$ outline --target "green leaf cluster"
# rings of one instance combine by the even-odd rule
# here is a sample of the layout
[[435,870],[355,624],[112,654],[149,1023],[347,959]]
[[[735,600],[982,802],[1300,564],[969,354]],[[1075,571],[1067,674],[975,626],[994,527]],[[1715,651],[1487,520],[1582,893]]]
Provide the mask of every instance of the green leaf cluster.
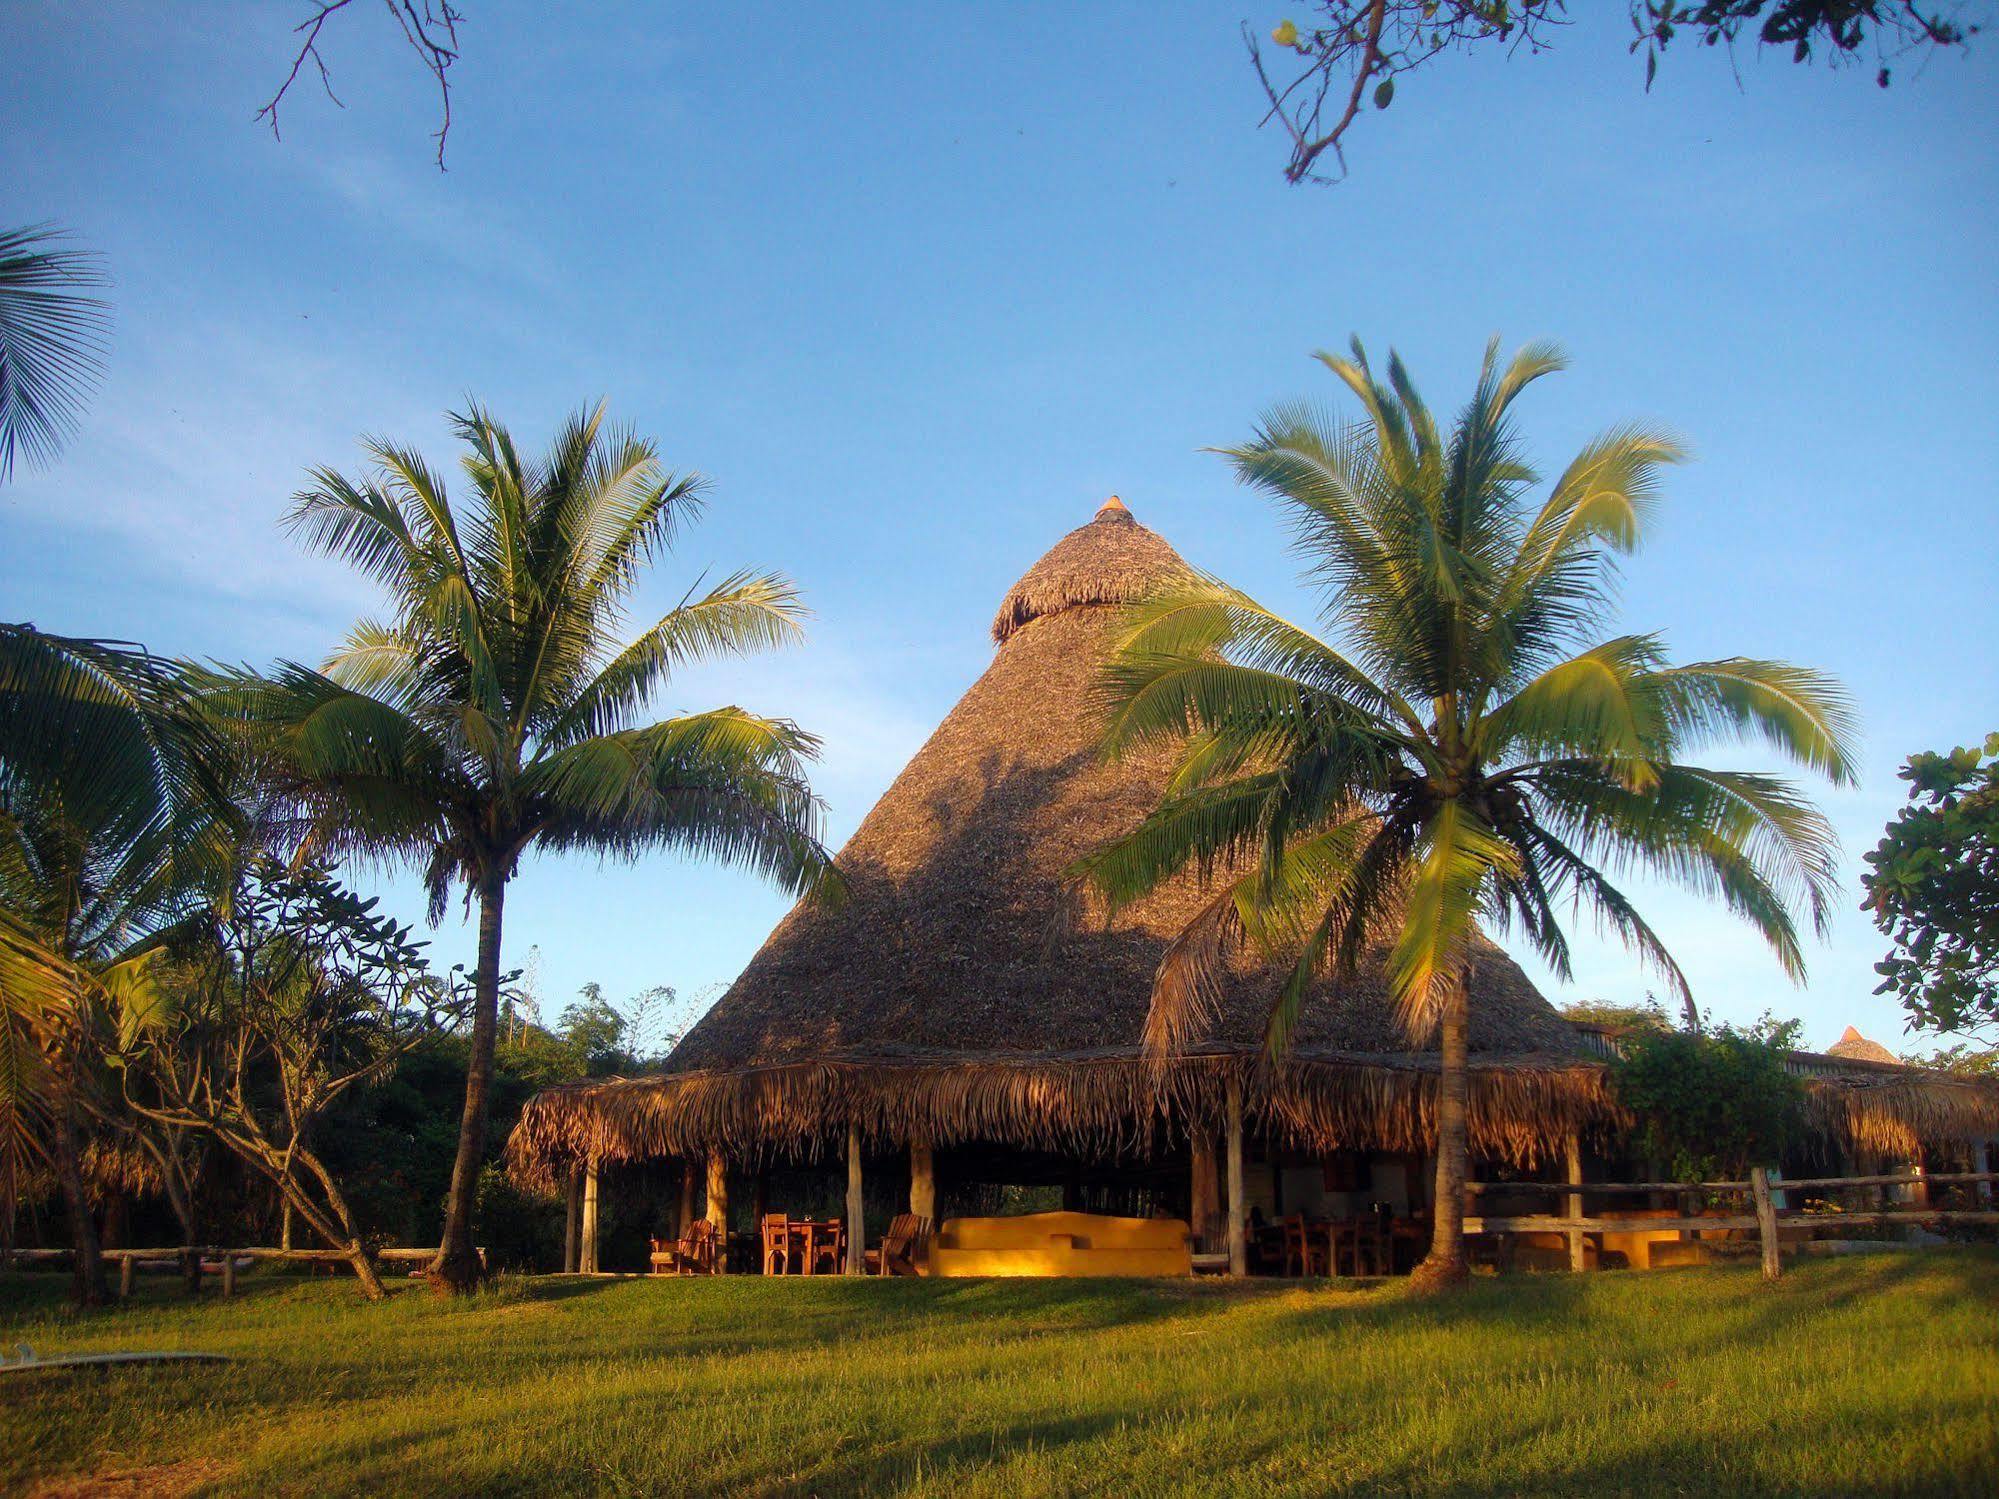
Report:
[[1999,1024],[1999,732],[1982,746],[1912,756],[1900,774],[1909,784],[1908,799],[1875,849],[1865,855],[1865,907],[1894,946],[1890,954],[1874,966],[1883,979],[1875,992],[1896,994],[1917,1028],[1951,1033]]
[[1754,1165],[1775,1166],[1802,1128],[1804,1084],[1786,1069],[1781,1038],[1771,1039],[1725,1027],[1711,1036],[1679,1031],[1640,1030],[1627,1036],[1611,1074],[1616,1098],[1637,1120],[1636,1143],[1647,1157],[1657,1160],[1675,1181],[1739,1179]]

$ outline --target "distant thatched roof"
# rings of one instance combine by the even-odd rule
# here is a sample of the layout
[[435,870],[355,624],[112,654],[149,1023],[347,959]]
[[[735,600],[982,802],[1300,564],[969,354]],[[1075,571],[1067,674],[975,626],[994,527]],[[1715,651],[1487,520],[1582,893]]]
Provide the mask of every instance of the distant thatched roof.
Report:
[[1828,1055],[1845,1059],[1899,1065],[1899,1059],[1883,1045],[1863,1036],[1855,1027],[1848,1025],[1838,1041],[1828,1049]]
[[[1098,757],[1089,696],[1126,604],[1186,569],[1174,550],[1115,501],[1049,551],[1007,594],[995,622],[996,658],[884,794],[838,857],[851,889],[845,904],[794,908],[732,987],[674,1051],[662,1075],[537,1100],[522,1124],[521,1149],[574,1149],[581,1135],[609,1154],[672,1154],[722,1143],[762,1147],[852,1118],[878,1135],[1112,1140],[1150,1129],[1153,1114],[1212,1114],[1225,1072],[1250,1078],[1253,1108],[1290,1135],[1417,1149],[1427,1136],[1435,1066],[1396,1026],[1380,974],[1315,994],[1297,1025],[1292,1060],[1276,1075],[1255,1068],[1266,1011],[1283,977],[1278,966],[1243,962],[1210,1042],[1157,1094],[1138,1049],[1158,959],[1203,899],[1188,877],[1107,922],[1078,901],[1066,873],[1078,858],[1136,825],[1158,800],[1165,762],[1107,764]],[[1471,977],[1474,1137],[1486,1148],[1523,1158],[1608,1114],[1601,1080],[1569,1028],[1504,952],[1482,944]]]

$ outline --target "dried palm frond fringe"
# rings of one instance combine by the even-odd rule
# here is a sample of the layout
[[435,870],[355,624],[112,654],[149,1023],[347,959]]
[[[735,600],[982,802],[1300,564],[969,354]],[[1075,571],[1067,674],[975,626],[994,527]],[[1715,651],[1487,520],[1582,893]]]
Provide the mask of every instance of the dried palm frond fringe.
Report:
[[[1134,1054],[992,1061],[833,1061],[589,1082],[547,1090],[530,1100],[508,1144],[510,1170],[522,1182],[547,1188],[570,1166],[593,1156],[605,1164],[668,1158],[701,1159],[716,1150],[745,1163],[838,1150],[850,1124],[875,1148],[924,1139],[937,1146],[973,1141],[1099,1156],[1143,1156],[1198,1129],[1221,1130],[1229,1079],[1242,1082],[1246,1128],[1302,1152],[1358,1149],[1387,1154],[1428,1152],[1435,1145],[1435,1059],[1415,1054],[1386,1065],[1378,1058],[1298,1057],[1271,1069],[1247,1053],[1184,1056],[1162,1066]],[[1475,1153],[1522,1168],[1560,1156],[1571,1134],[1610,1140],[1633,1125],[1612,1095],[1607,1068],[1563,1057],[1474,1060],[1470,1077],[1469,1132]],[[1807,1083],[1807,1125],[1833,1148],[1909,1159],[1923,1144],[1999,1137],[1999,1088],[1960,1079],[1919,1077],[1882,1080],[1819,1078]]]
[[[549,1089],[530,1100],[508,1144],[511,1169],[524,1181],[547,1185],[567,1165],[594,1155],[605,1163],[670,1157],[703,1158],[713,1149],[741,1159],[815,1155],[855,1126],[872,1146],[923,1140],[942,1146],[973,1140],[1099,1156],[1141,1155],[1196,1128],[1221,1129],[1229,1079],[1243,1083],[1246,1126],[1296,1149],[1420,1152],[1433,1140],[1436,1074],[1432,1060],[1414,1055],[1392,1067],[1356,1058],[1296,1057],[1272,1069],[1241,1053],[1184,1056],[1164,1065],[1128,1054],[968,1061],[832,1061],[603,1081]],[[1599,1068],[1562,1056],[1474,1064],[1470,1092],[1470,1136],[1478,1151],[1522,1166],[1561,1152],[1569,1133],[1612,1129],[1623,1123]]]
[[1983,1080],[1909,1071],[1910,1075],[1895,1077],[1814,1078],[1807,1082],[1807,1120],[1814,1131],[1859,1153],[1896,1160],[1914,1160],[1923,1144],[1974,1141],[1999,1138],[1999,1085]]

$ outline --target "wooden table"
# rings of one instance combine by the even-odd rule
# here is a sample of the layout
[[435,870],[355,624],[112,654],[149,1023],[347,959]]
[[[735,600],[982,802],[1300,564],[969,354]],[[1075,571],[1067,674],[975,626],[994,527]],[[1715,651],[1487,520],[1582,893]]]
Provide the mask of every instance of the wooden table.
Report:
[[801,1262],[791,1260],[789,1254],[787,1273],[810,1275],[816,1274],[816,1260],[822,1246],[829,1246],[837,1251],[845,1224],[839,1219],[817,1220],[801,1219],[788,1222],[788,1238],[792,1246],[802,1250],[802,1268],[792,1269],[788,1266]]
[[1322,1225],[1326,1235],[1328,1272],[1336,1277],[1341,1274],[1341,1255],[1343,1250],[1348,1251],[1355,1276],[1362,1275],[1361,1259],[1365,1250],[1369,1263],[1369,1273],[1377,1276],[1391,1274],[1393,1270],[1393,1232],[1391,1226],[1372,1215],[1328,1221]]

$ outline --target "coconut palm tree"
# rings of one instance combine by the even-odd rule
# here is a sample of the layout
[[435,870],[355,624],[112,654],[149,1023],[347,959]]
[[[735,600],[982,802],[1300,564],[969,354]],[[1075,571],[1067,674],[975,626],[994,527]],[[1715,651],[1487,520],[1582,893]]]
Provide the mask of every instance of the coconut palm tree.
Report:
[[1831,827],[1787,779],[1693,765],[1682,757],[1714,741],[1747,735],[1838,783],[1854,779],[1853,725],[1842,691],[1823,675],[1779,662],[1740,657],[1673,666],[1656,635],[1606,634],[1615,558],[1637,546],[1662,467],[1684,456],[1672,438],[1632,425],[1590,441],[1537,505],[1508,413],[1522,390],[1564,362],[1551,346],[1529,345],[1502,367],[1490,346],[1476,391],[1448,433],[1440,429],[1397,357],[1380,380],[1356,340],[1351,359],[1319,355],[1360,401],[1366,421],[1337,426],[1302,405],[1271,410],[1251,443],[1225,451],[1241,480],[1280,502],[1322,600],[1320,635],[1286,620],[1217,580],[1199,579],[1139,605],[1103,682],[1107,752],[1118,757],[1169,741],[1180,756],[1162,803],[1134,833],[1093,857],[1084,871],[1112,905],[1131,901],[1191,864],[1214,880],[1213,898],[1168,949],[1153,993],[1146,1039],[1158,1053],[1184,1045],[1207,1021],[1225,953],[1242,942],[1285,953],[1294,965],[1268,1016],[1266,1049],[1279,1054],[1308,991],[1379,953],[1411,1037],[1441,1049],[1435,1236],[1420,1279],[1433,1288],[1461,1280],[1468,1010],[1464,971],[1477,923],[1518,932],[1565,978],[1571,963],[1561,904],[1588,911],[1685,993],[1681,969],[1614,880],[1631,871],[1664,877],[1718,899],[1766,939],[1787,974],[1802,975],[1799,910],[1823,933],[1836,885]]
[[797,636],[802,611],[793,587],[777,576],[739,573],[682,602],[627,642],[624,605],[642,570],[701,509],[703,482],[664,471],[651,443],[602,429],[602,408],[571,418],[539,460],[523,459],[508,431],[477,407],[453,419],[471,502],[452,503],[441,477],[412,450],[379,440],[366,444],[373,472],[358,481],[321,468],[287,520],[311,548],[346,560],[389,592],[389,616],[360,623],[320,670],[283,662],[266,680],[238,682],[275,784],[303,814],[308,845],[329,853],[411,862],[422,869],[435,922],[455,885],[478,907],[476,999],[461,1127],[433,1283],[464,1290],[479,1276],[470,1220],[485,1143],[507,883],[532,849],[633,857],[649,849],[675,849],[751,868],[798,894],[832,888],[831,859],[817,838],[821,810],[805,776],[819,742],[792,723],[729,706],[646,723],[646,706],[680,664],[772,648]]
[[0,481],[9,478],[17,448],[36,464],[51,460],[74,430],[84,392],[96,381],[109,322],[107,305],[87,291],[109,284],[96,255],[62,246],[65,234],[50,223],[0,230]]
[[129,1021],[146,1002],[157,934],[187,910],[229,838],[217,835],[234,815],[219,789],[220,743],[200,713],[179,668],[126,644],[52,636],[27,625],[0,625],[0,1206],[10,1222],[22,1168],[47,1149],[65,1200],[73,1244],[77,1297],[84,1304],[103,1301],[105,1288],[80,1162],[84,1123],[107,1026]]

